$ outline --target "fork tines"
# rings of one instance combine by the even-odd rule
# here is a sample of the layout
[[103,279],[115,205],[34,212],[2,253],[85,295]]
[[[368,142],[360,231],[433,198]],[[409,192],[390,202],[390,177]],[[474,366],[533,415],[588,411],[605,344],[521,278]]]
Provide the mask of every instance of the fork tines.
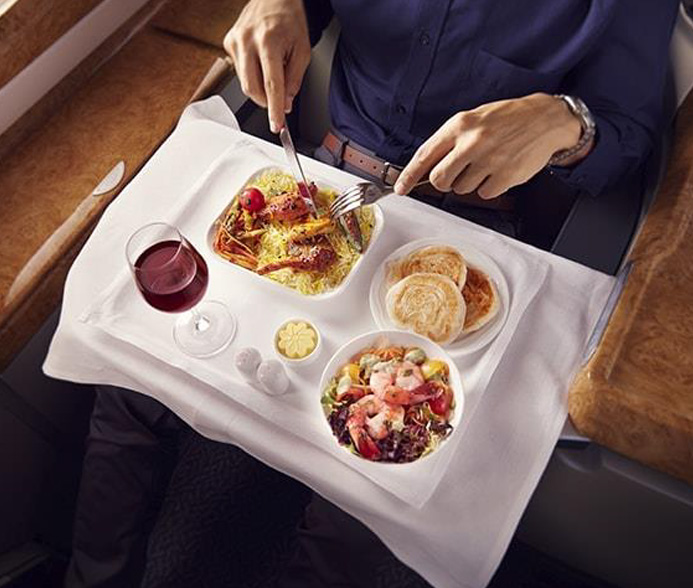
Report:
[[334,200],[329,209],[330,218],[336,218],[359,207],[363,204],[365,197],[365,191],[361,186],[357,185],[350,188],[341,194]]

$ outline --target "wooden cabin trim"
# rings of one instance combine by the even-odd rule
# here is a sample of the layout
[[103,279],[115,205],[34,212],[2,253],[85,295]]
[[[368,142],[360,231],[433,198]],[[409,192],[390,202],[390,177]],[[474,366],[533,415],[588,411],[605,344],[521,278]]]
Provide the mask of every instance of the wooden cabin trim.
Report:
[[[135,174],[171,131],[182,111],[211,67],[224,52],[207,45],[167,33],[158,28],[133,21],[129,23],[138,32],[119,31],[119,39],[110,39],[84,62],[84,71],[76,72],[34,109],[35,121],[24,120],[25,128],[17,128],[9,149],[5,150],[0,171],[0,226],[6,245],[0,251],[0,368],[4,369],[58,305],[68,269],[105,208]],[[100,179],[120,160],[126,161],[126,176],[116,190],[97,199],[84,216],[72,214],[87,200]],[[66,222],[70,225],[40,265],[32,263],[36,251]],[[24,272],[21,287],[17,287],[17,278],[28,266],[30,275]]]
[[693,163],[693,90],[687,96],[677,114],[670,160],[660,189],[634,244],[630,257],[633,267],[619,302],[595,354],[576,378],[569,396],[570,417],[578,431],[596,442],[647,465],[682,479],[693,485],[693,327]]
[[0,88],[7,83],[64,34],[83,17],[100,4],[103,0],[17,0],[0,15]]

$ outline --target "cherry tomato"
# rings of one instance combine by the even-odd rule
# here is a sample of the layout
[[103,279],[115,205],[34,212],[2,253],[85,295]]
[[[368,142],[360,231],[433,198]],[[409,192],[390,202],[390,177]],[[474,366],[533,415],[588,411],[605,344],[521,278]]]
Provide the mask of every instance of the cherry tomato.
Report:
[[265,199],[263,193],[257,188],[252,187],[244,190],[240,197],[240,205],[246,210],[250,212],[258,212],[264,208],[265,204]]
[[431,411],[437,415],[445,417],[447,419],[453,399],[453,395],[451,389],[446,386],[440,394],[433,399],[429,400],[429,404]]
[[364,432],[363,432],[359,439],[358,447],[357,448],[360,454],[366,459],[375,461],[379,459],[381,454],[380,451],[374,441]]

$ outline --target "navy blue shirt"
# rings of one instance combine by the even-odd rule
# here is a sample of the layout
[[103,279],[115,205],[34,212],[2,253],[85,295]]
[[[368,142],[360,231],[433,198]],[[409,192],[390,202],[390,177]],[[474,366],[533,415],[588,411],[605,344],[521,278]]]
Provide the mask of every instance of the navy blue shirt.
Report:
[[643,162],[660,130],[670,37],[679,0],[409,0],[305,0],[312,41],[316,40],[334,13],[342,27],[333,66],[330,90],[330,110],[334,128],[392,163],[406,164],[420,144],[454,114],[494,100],[520,97],[536,92],[572,94],[583,99],[597,120],[597,142],[591,153],[574,168],[558,172],[565,181],[595,195]]

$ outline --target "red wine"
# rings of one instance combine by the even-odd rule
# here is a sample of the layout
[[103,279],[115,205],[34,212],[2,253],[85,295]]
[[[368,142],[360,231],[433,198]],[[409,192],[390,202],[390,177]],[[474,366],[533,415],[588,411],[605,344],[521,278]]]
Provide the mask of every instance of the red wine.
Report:
[[195,249],[189,243],[170,240],[157,243],[147,249],[140,255],[135,264],[135,272],[136,282],[146,301],[153,307],[166,312],[181,312],[192,308],[203,296],[206,290],[208,281],[208,269],[206,263]]

